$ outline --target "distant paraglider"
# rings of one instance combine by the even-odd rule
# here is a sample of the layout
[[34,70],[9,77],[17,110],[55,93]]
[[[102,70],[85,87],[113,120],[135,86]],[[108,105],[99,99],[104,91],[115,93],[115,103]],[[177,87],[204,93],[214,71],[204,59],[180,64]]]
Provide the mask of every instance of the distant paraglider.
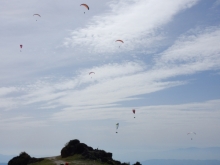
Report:
[[124,41],[122,40],[117,40],[114,42],[119,42],[124,43]]
[[23,45],[20,45],[20,52],[21,52]]
[[117,123],[116,126],[116,133],[119,133],[117,132],[119,125],[119,123]]
[[[39,14],[33,14],[34,17],[41,17],[41,15]],[[37,22],[37,19],[36,20]]]
[[[117,40],[114,42],[121,42],[123,45],[124,41],[122,40]],[[120,49],[120,46],[119,47]]]
[[[136,111],[137,110],[133,109],[132,111],[135,116],[135,110]],[[135,117],[134,115],[134,119]]]
[[[96,73],[94,72],[89,72],[89,75],[94,74]],[[91,78],[92,78],[92,77],[91,76]]]
[[194,132],[191,132],[187,133],[187,135],[191,135],[191,140],[193,140],[192,135],[196,135],[196,133]]
[[[79,6],[83,6],[89,10],[89,6],[86,4],[82,4]],[[85,15],[85,12],[84,13]]]

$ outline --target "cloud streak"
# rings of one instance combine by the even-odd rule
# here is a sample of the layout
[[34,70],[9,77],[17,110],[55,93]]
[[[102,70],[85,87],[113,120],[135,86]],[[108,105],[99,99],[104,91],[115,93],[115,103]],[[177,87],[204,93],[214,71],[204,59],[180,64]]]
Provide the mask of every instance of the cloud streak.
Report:
[[[139,61],[110,64],[79,70],[76,76],[71,78],[61,78],[60,80],[52,81],[38,81],[37,83],[24,87],[23,93],[20,98],[10,97],[4,100],[9,101],[13,104],[13,99],[15,105],[26,106],[31,106],[35,104],[39,104],[39,109],[49,108],[54,109],[61,108],[63,111],[56,113],[61,116],[70,117],[70,113],[74,114],[79,110],[84,113],[90,110],[88,109],[94,109],[98,111],[106,107],[116,107],[123,101],[139,99],[138,95],[147,94],[175,86],[187,84],[187,81],[169,81],[169,78],[171,78],[182,75],[194,74],[201,71],[212,70],[220,67],[220,49],[218,45],[220,38],[220,32],[218,27],[211,27],[204,30],[192,30],[190,35],[183,35],[169,48],[160,54],[155,56],[155,64],[151,66],[146,66],[146,64]],[[96,73],[89,76],[89,71],[93,71]],[[18,89],[11,87],[10,89],[17,91]],[[69,115],[62,115],[66,112]],[[5,101],[0,104],[4,105]]]
[[[99,53],[111,53],[120,51],[127,51],[136,49],[141,48],[150,48],[155,41],[161,40],[164,36],[159,35],[157,31],[161,26],[166,24],[171,21],[174,16],[181,11],[189,8],[196,4],[199,0],[177,0],[174,2],[169,1],[149,0],[134,0],[128,1],[123,0],[119,1],[113,1],[109,3],[110,11],[104,15],[99,16],[95,16],[91,22],[85,27],[77,30],[73,30],[70,37],[66,38],[64,45],[71,46],[75,48],[78,47],[81,49],[86,49],[87,51]],[[121,49],[118,51],[118,45],[114,42],[118,39],[121,39],[126,43],[121,45]]]

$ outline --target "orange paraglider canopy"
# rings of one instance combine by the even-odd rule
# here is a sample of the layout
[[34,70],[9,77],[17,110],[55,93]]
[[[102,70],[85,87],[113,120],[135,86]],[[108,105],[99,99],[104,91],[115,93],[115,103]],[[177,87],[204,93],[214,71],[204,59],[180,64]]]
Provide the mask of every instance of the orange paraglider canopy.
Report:
[[79,6],[83,6],[86,7],[89,11],[89,6],[86,4],[82,4]]
[[114,42],[119,42],[124,43],[124,41],[122,40],[117,40]]

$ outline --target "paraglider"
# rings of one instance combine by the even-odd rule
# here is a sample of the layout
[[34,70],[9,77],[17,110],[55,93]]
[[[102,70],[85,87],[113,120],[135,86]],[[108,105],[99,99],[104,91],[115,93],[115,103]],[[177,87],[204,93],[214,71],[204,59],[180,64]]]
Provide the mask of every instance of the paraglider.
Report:
[[21,51],[21,50],[23,46],[24,45],[20,45],[20,53]]
[[119,133],[117,132],[119,125],[119,123],[117,123],[116,126],[116,133]]
[[[190,132],[186,134],[189,135],[196,135],[196,133],[194,132]],[[192,136],[191,137],[191,141],[193,139]]]
[[114,42],[119,42],[124,43],[124,41],[122,40],[117,40]]
[[[136,110],[134,108],[132,111],[134,115]],[[135,116],[134,117],[135,119]]]
[[[117,40],[114,42],[121,42],[123,45],[124,41],[122,40]],[[120,49],[120,46],[119,47]]]
[[[35,16],[40,17],[41,17],[40,14],[33,14],[33,16],[37,17]],[[37,19],[36,20],[37,22]]]
[[[89,72],[89,75],[94,74],[96,73],[94,72]],[[92,77],[91,76],[91,78],[92,78]]]
[[[79,6],[83,6],[86,7],[89,11],[89,6],[86,4],[82,4]],[[85,15],[85,12],[84,13]]]

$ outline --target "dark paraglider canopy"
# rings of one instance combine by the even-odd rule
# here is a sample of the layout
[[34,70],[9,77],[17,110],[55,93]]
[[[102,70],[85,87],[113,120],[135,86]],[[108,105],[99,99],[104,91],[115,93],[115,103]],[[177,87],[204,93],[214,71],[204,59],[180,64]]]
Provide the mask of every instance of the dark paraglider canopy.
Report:
[[23,46],[21,43],[20,48],[20,53]]
[[[41,15],[39,14],[33,14],[34,17],[38,16],[36,17],[41,17]],[[37,22],[37,19],[36,20]]]
[[[132,111],[134,115],[136,110],[134,108]],[[134,117],[135,119],[135,116]]]
[[119,133],[117,132],[119,125],[119,123],[117,123],[116,126],[116,133]]
[[[94,72],[89,72],[89,75],[94,74],[96,73]],[[92,78],[92,77],[91,76],[91,78]]]

